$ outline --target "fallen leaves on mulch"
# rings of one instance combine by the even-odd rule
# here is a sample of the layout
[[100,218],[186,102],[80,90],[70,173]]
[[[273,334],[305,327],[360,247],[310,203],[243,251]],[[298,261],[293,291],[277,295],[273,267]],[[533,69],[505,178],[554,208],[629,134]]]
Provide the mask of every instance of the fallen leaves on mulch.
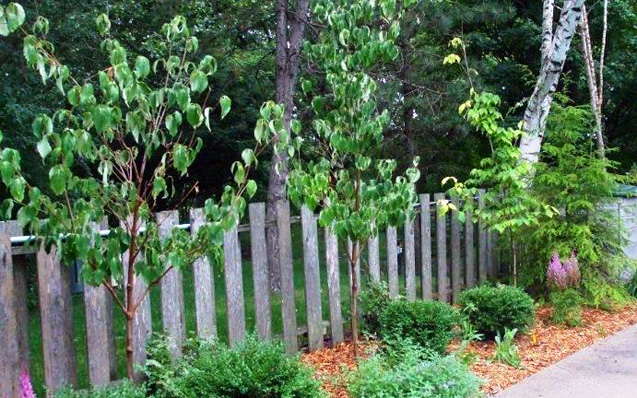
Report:
[[579,327],[569,328],[550,323],[551,308],[545,307],[538,309],[535,325],[528,334],[520,336],[515,340],[522,360],[521,368],[517,369],[502,363],[490,361],[496,351],[494,342],[480,342],[472,343],[469,350],[477,355],[477,359],[471,369],[484,380],[483,391],[489,394],[494,394],[512,385],[554,363],[626,327],[637,323],[637,307],[629,306],[613,312],[608,312],[591,308],[584,308],[582,315],[583,324]]
[[[529,333],[516,338],[516,342],[522,362],[520,370],[508,365],[492,361],[495,350],[494,342],[475,342],[467,349],[476,355],[476,360],[471,369],[484,380],[483,391],[488,394],[494,394],[512,385],[554,363],[626,327],[637,323],[637,306],[629,306],[613,312],[608,312],[591,308],[583,308],[581,327],[569,328],[550,323],[551,307],[542,307],[538,309],[536,323]],[[316,369],[315,375],[331,398],[349,398],[343,376],[347,370],[355,370],[357,363],[351,343],[341,343],[332,348],[327,348],[303,355],[302,361]],[[378,349],[378,344],[373,341],[361,341],[359,345],[360,358],[365,358]],[[458,341],[451,344],[451,350],[458,346]]]

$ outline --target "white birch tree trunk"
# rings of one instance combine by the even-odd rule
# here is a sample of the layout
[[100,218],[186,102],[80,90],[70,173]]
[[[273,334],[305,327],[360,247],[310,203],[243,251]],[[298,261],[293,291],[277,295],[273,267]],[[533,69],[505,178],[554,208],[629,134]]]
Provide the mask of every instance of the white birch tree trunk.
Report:
[[552,95],[555,91],[574,35],[582,14],[582,9],[585,0],[565,0],[554,33],[552,28],[554,0],[544,0],[542,29],[543,33],[541,70],[534,91],[528,103],[523,120],[523,127],[527,134],[523,136],[520,143],[521,155],[521,161],[532,163],[537,162],[546,128],[546,123],[552,101]]

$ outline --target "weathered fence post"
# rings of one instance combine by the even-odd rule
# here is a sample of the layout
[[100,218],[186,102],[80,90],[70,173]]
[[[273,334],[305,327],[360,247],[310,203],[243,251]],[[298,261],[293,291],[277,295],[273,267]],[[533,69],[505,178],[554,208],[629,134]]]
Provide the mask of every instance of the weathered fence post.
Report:
[[421,241],[421,258],[422,272],[421,276],[422,282],[422,294],[424,299],[432,299],[432,266],[431,262],[432,258],[431,253],[431,223],[430,194],[419,194],[420,203]]
[[325,239],[327,278],[330,308],[330,321],[332,342],[335,344],[342,342],[344,339],[342,314],[341,310],[340,279],[340,271],[338,253],[338,239],[331,229],[327,227],[324,229]]
[[[89,376],[91,385],[96,386],[102,386],[117,378],[117,361],[115,355],[115,338],[113,326],[113,307],[112,298],[105,285],[93,286],[86,284],[84,286],[84,297],[87,339],[87,345]],[[107,222],[94,225],[94,229],[99,232],[101,228],[108,228]]]
[[493,280],[497,279],[498,275],[498,242],[498,236],[496,232],[492,230],[488,231],[488,256],[487,254],[488,277]]
[[232,346],[244,339],[245,335],[245,312],[243,291],[242,262],[237,226],[236,225],[230,230],[224,232],[224,263],[225,267],[224,271],[225,279],[227,305],[228,337],[229,344]]
[[[481,220],[479,223],[478,240],[479,238],[479,265],[478,269],[479,273],[479,282],[481,283],[487,281],[487,266],[488,260],[487,253],[487,231],[485,223]],[[480,188],[478,191],[478,200],[479,208],[483,209],[485,205],[485,198],[484,200],[485,190]]]
[[19,354],[18,331],[18,322],[16,308],[14,274],[10,237],[3,232],[0,235],[0,347],[0,351],[3,358],[0,362],[0,397],[16,397],[20,396],[19,378],[21,366]]
[[270,340],[272,336],[271,325],[272,320],[269,281],[268,261],[267,252],[265,223],[266,217],[265,203],[253,203],[249,205],[249,211],[251,243],[251,256],[253,271],[254,297],[255,301],[257,329],[260,340]]
[[[204,255],[194,260],[193,267],[193,272],[195,295],[196,327],[198,336],[205,339],[217,337],[216,319],[215,296],[213,273],[207,255]],[[191,226],[191,234],[196,235],[201,227],[206,223],[202,208],[194,208],[190,210],[189,215]]]
[[40,305],[45,384],[49,395],[54,395],[57,390],[66,385],[77,386],[77,381],[72,306],[70,286],[70,269],[60,263],[60,258],[57,247],[53,245],[47,253],[43,243],[37,253],[37,268]]
[[295,303],[294,272],[292,250],[290,220],[290,210],[288,201],[279,201],[276,205],[276,226],[278,231],[279,263],[281,274],[281,297],[282,303],[281,307],[283,323],[283,332],[286,350],[290,354],[296,353],[298,349],[297,330]]
[[397,236],[397,232],[395,227],[387,227],[386,235],[387,241],[387,262],[388,282],[389,294],[393,299],[399,296],[398,266]]
[[446,215],[442,214],[440,210],[440,201],[445,200],[445,193],[436,193],[433,200],[437,202],[436,213],[437,227],[436,231],[437,243],[437,254],[438,276],[438,298],[440,301],[447,302],[449,301],[448,283],[447,276],[448,278],[447,249],[446,224]]
[[[169,346],[174,359],[181,356],[182,346],[186,338],[185,323],[185,314],[183,290],[183,276],[180,269],[173,268],[167,272],[161,280],[162,323],[164,332],[169,340]],[[179,223],[179,213],[175,210],[157,213],[156,216],[160,238],[164,239],[170,234],[172,229]],[[171,264],[166,264],[167,267],[171,267]],[[167,256],[168,252],[163,254]]]
[[405,222],[404,229],[404,249],[406,288],[406,296],[408,301],[416,301],[415,264],[415,251],[414,222],[409,220]]
[[381,277],[380,267],[379,242],[379,238],[377,234],[368,239],[368,264],[370,277],[372,281],[376,283],[380,283]]
[[[452,302],[455,304],[458,300],[462,285],[460,262],[460,222],[458,218],[458,210],[453,210],[451,214],[451,268],[452,276],[451,274],[452,290]],[[457,198],[452,198],[452,202],[456,208],[459,209],[459,202]]]
[[313,213],[305,204],[301,209],[301,216],[303,244],[306,308],[309,350],[312,351],[323,348],[323,329],[322,316],[321,293],[318,242],[316,219]]
[[[474,231],[474,220],[471,212],[467,211],[465,215],[465,279],[466,287],[470,288],[474,286],[476,282],[475,263]],[[467,203],[470,207],[473,203],[473,198],[467,199]]]
[[[12,258],[13,264],[15,307],[17,322],[18,353],[20,360],[19,364],[21,369],[28,366],[29,350],[29,320],[27,304],[27,278],[26,259],[25,255],[16,255],[14,254]],[[9,237],[23,236],[23,228],[16,219],[4,222],[0,222],[0,231],[4,231]]]

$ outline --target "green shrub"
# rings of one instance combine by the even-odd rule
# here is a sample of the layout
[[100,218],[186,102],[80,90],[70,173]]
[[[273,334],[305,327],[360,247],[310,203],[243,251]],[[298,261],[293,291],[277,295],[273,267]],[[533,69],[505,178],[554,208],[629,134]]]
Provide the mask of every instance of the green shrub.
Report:
[[183,359],[172,367],[162,364],[154,369],[160,369],[160,374],[150,375],[149,380],[162,381],[153,385],[155,397],[176,398],[201,398],[205,397],[224,398],[272,398],[276,397],[303,398],[324,398],[318,381],[314,379],[312,370],[300,362],[299,356],[287,356],[281,343],[259,342],[252,336],[232,348],[216,342],[198,341],[189,345]]
[[445,303],[434,301],[418,301],[414,302],[400,301],[390,302],[380,318],[380,334],[383,340],[389,342],[397,340],[409,340],[420,347],[444,354],[453,335],[453,330],[460,320],[460,316],[457,310]]
[[552,321],[558,324],[562,324],[571,327],[580,326],[582,321],[581,317],[582,311],[581,305],[583,300],[579,292],[574,289],[566,289],[564,290],[555,291],[550,294],[550,301],[553,308]]
[[496,286],[482,286],[466,290],[461,293],[459,302],[470,321],[476,328],[478,332],[489,338],[494,338],[498,333],[502,333],[507,329],[515,329],[524,332],[531,326],[534,320],[534,303],[532,298],[519,288],[502,285]]
[[66,388],[62,389],[55,394],[55,398],[146,398],[146,390],[141,386],[136,386],[127,381],[122,382],[122,383],[99,389],[75,391],[71,388]]
[[380,328],[380,317],[381,315],[392,300],[388,290],[387,284],[383,282],[379,283],[374,282],[370,282],[365,289],[362,290],[359,299],[363,322],[362,326],[365,333],[369,334],[378,335]]
[[456,357],[434,355],[422,360],[422,351],[418,346],[411,349],[404,349],[402,358],[399,362],[395,363],[379,353],[366,361],[362,362],[357,370],[349,375],[348,386],[351,397],[358,398],[468,398],[480,396],[480,380],[473,374]]

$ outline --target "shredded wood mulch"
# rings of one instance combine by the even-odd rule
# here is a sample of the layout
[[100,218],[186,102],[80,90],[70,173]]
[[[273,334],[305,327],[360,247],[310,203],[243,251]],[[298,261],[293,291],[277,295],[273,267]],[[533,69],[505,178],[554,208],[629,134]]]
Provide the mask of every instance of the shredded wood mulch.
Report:
[[[495,342],[473,342],[467,350],[476,355],[471,370],[484,380],[483,391],[488,395],[494,394],[512,385],[554,363],[626,327],[637,323],[637,306],[628,306],[612,312],[588,308],[583,309],[581,326],[572,328],[552,324],[550,320],[552,309],[548,307],[538,308],[535,325],[528,334],[517,337],[516,342],[522,362],[519,369],[492,360],[495,352]],[[355,370],[357,363],[351,343],[342,343],[332,348],[327,348],[303,355],[303,362],[316,369],[316,376],[323,384],[324,390],[333,398],[349,398],[343,376],[350,370]],[[359,358],[365,358],[378,349],[378,344],[373,341],[364,341],[359,344]],[[459,345],[457,341],[450,346],[450,352]]]

